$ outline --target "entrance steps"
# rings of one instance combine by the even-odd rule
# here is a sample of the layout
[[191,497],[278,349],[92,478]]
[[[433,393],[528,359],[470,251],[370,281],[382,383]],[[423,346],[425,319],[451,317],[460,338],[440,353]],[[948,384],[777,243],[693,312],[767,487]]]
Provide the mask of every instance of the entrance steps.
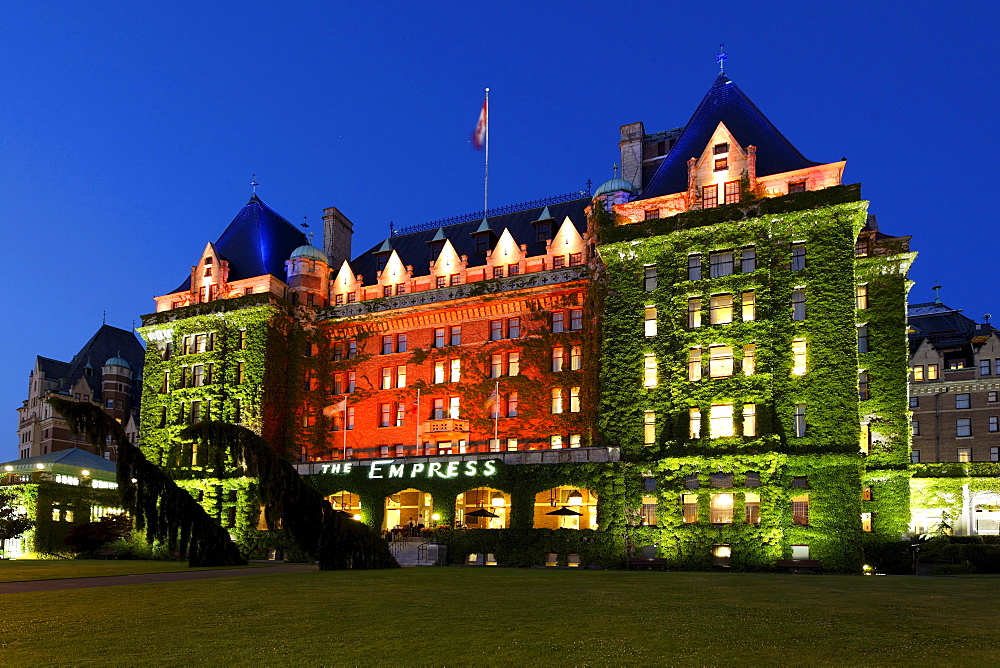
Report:
[[391,548],[396,559],[400,566],[434,566],[443,563],[445,547],[429,543],[428,538],[416,537],[398,539],[392,543]]

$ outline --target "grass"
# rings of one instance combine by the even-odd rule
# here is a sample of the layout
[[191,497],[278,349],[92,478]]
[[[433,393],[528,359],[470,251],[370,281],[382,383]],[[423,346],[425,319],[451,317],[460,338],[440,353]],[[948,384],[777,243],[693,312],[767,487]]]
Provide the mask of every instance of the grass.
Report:
[[309,572],[0,596],[0,651],[5,665],[625,665],[988,665],[995,664],[1000,641],[993,633],[1000,583],[997,577],[926,578],[707,573],[670,573],[454,568],[408,569],[385,571]]
[[22,581],[93,577],[184,571],[192,570],[188,566],[186,561],[99,560],[98,560],[0,560],[0,583]]

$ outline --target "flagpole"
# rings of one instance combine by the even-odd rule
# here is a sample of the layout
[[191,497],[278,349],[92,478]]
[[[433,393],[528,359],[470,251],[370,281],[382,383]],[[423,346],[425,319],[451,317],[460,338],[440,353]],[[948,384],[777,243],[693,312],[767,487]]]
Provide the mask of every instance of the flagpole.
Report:
[[419,424],[419,413],[421,390],[419,387],[417,391],[415,407],[415,448],[414,454],[415,456],[420,449]]
[[500,446],[498,438],[498,422],[500,405],[499,388],[499,381],[496,381],[495,389],[494,412],[494,440],[499,450]]
[[347,401],[345,397],[344,401],[344,405],[343,434],[344,432],[343,441],[343,457],[346,462],[347,458],[347,432],[348,422]]
[[489,90],[488,86],[485,90],[486,95],[485,100],[486,113],[485,142],[485,167],[484,190],[484,220],[486,217],[486,213],[488,210],[488,172],[489,150]]

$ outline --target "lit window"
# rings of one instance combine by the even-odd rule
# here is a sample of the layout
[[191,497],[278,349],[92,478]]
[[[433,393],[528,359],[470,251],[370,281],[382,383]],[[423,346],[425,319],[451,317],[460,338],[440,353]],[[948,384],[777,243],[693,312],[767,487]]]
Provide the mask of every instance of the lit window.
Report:
[[435,362],[434,371],[434,383],[445,383],[445,369],[446,371],[445,361],[441,360]]
[[460,419],[460,397],[454,396],[456,397],[450,397],[449,404],[449,418],[454,419]]
[[461,377],[461,360],[457,358],[450,360],[450,382],[459,382]]
[[734,265],[734,255],[732,251],[727,251],[723,252],[714,252],[710,253],[710,277],[714,278],[729,275],[733,273]]
[[805,375],[807,368],[807,344],[805,339],[796,339],[792,341],[792,350],[793,362],[791,372],[794,375]]
[[795,405],[794,422],[794,432],[795,436],[800,438],[805,436],[807,428],[806,419],[806,405],[803,403],[799,403]]
[[643,285],[645,292],[651,292],[657,288],[657,270],[655,266],[648,265],[644,267]]
[[729,158],[725,157],[714,159],[714,171],[724,171],[728,169],[728,159]]
[[861,310],[868,309],[868,285],[859,285],[856,289],[856,308]]
[[709,376],[715,378],[733,376],[733,349],[729,346],[710,346],[709,372]]
[[550,410],[552,414],[561,414],[563,411],[562,388],[551,388],[550,404],[551,402]]
[[791,246],[791,254],[790,271],[798,271],[806,269],[806,247],[804,243],[798,243]]
[[504,270],[503,266],[493,266],[493,279],[504,278]]
[[391,408],[391,404],[387,403],[379,404],[380,413],[379,422],[379,427],[388,427],[390,424]]
[[569,266],[578,266],[582,264],[582,252],[569,253]]
[[561,435],[551,435],[550,438],[550,449],[561,449],[563,446],[563,440]]
[[393,387],[392,378],[392,367],[385,367],[381,369],[381,389],[390,389]]
[[655,337],[657,333],[657,310],[655,306],[646,306],[645,309],[644,333],[646,337]]
[[724,184],[724,195],[726,204],[736,203],[740,201],[740,194],[739,181],[729,181]]
[[696,381],[702,379],[702,356],[701,349],[697,348],[689,350],[688,369],[688,381]]
[[755,374],[755,344],[748,344],[743,347],[744,354],[742,364],[742,373],[747,376]]
[[689,439],[699,439],[701,436],[701,413],[699,408],[691,408],[689,411]]
[[743,409],[743,436],[748,437],[756,436],[756,404],[744,404]]
[[655,496],[643,496],[640,514],[640,518],[642,526],[655,526],[658,521],[656,516],[657,500]]
[[654,353],[644,353],[644,366],[643,383],[644,387],[649,388],[657,387],[657,361]]
[[581,438],[581,434],[569,434],[569,448],[580,448],[582,444]]
[[518,392],[511,392],[507,398],[507,408],[506,417],[512,418],[518,416]]
[[928,364],[927,367],[927,372],[926,376],[927,380],[937,380],[939,375],[939,365],[935,364]]
[[872,513],[861,513],[861,520],[862,530],[866,532],[872,532]]
[[507,451],[518,451],[518,442],[517,438],[506,438]]
[[741,294],[741,319],[746,322],[755,320],[755,293],[752,291],[748,291]]
[[755,248],[754,246],[749,246],[742,249],[741,254],[741,273],[749,273],[755,271],[757,267]]
[[793,524],[805,526],[809,524],[809,495],[803,494],[792,498],[792,516]]
[[570,359],[570,370],[580,370],[582,367],[582,346],[578,345],[571,346]]
[[519,375],[519,352],[509,352],[508,355],[508,376],[515,376]]
[[570,413],[576,413],[580,412],[580,387],[571,387],[570,390]]
[[971,395],[968,393],[961,393],[955,395],[955,409],[971,409]]
[[491,369],[490,378],[498,378],[502,376],[503,364],[503,354],[493,354],[491,357]]
[[727,324],[732,322],[733,318],[733,295],[729,294],[718,295],[712,296],[710,300],[710,324]]
[[696,494],[682,494],[682,503],[683,523],[696,523],[698,520],[698,498]]
[[552,258],[553,268],[561,268],[565,266],[565,256],[561,255],[557,255]]
[[564,349],[561,347],[553,347],[551,357],[551,370],[554,372],[561,372],[563,369]]
[[972,437],[971,419],[967,418],[956,419],[956,437]]
[[912,372],[913,370],[913,381],[924,381],[924,368],[921,364],[917,366],[913,367]]
[[745,523],[758,524],[760,523],[760,497],[758,493],[747,492],[745,495]]
[[806,319],[806,296],[805,289],[799,289],[793,290],[791,299],[792,303],[792,320],[799,321]]
[[398,402],[394,405],[396,406],[395,415],[394,426],[403,426],[405,416],[406,408],[405,404],[402,402]]
[[870,451],[872,442],[870,426],[866,423],[862,423],[860,426],[859,443],[859,451],[861,454],[868,455]]
[[[461,278],[460,274],[451,274],[449,277],[449,285],[454,286],[461,284]],[[402,287],[401,285],[396,287]],[[399,292],[396,293],[399,294]]]
[[805,192],[806,188],[806,181],[797,181],[793,182],[788,182],[788,194],[794,193]]
[[710,507],[711,523],[715,524],[732,523],[733,519],[733,494],[712,494],[710,497]]
[[701,279],[701,265],[702,263],[700,255],[690,255],[688,258],[688,280],[697,280]]
[[644,419],[643,423],[644,429],[644,445],[649,446],[653,445],[655,441],[656,423],[655,412],[653,411],[644,411]]
[[697,328],[701,326],[701,320],[702,300],[699,298],[693,298],[688,300],[688,328]]
[[972,461],[972,457],[971,448],[958,448],[957,455],[957,461],[961,463],[968,463]]
[[712,208],[718,206],[718,185],[707,185],[703,187],[702,200],[703,208]]
[[733,408],[733,404],[713,404],[710,409],[709,420],[710,438],[722,438],[734,436]]

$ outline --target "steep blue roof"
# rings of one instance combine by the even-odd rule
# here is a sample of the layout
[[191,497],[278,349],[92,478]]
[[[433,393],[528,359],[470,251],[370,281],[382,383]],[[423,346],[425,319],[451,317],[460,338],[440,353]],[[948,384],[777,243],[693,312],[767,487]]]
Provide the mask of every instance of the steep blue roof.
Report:
[[742,148],[752,145],[757,147],[757,176],[764,176],[786,172],[821,164],[806,159],[777,129],[726,74],[720,74],[700,104],[670,151],[661,163],[648,185],[637,199],[644,199],[687,191],[687,160],[701,156],[719,123],[724,123]]
[[[241,210],[214,244],[216,252],[229,263],[229,282],[269,274],[273,275],[283,281],[287,280],[284,263],[295,249],[309,243],[305,234],[269,207],[255,193],[245,207]],[[175,291],[174,292],[190,290],[190,275]]]

